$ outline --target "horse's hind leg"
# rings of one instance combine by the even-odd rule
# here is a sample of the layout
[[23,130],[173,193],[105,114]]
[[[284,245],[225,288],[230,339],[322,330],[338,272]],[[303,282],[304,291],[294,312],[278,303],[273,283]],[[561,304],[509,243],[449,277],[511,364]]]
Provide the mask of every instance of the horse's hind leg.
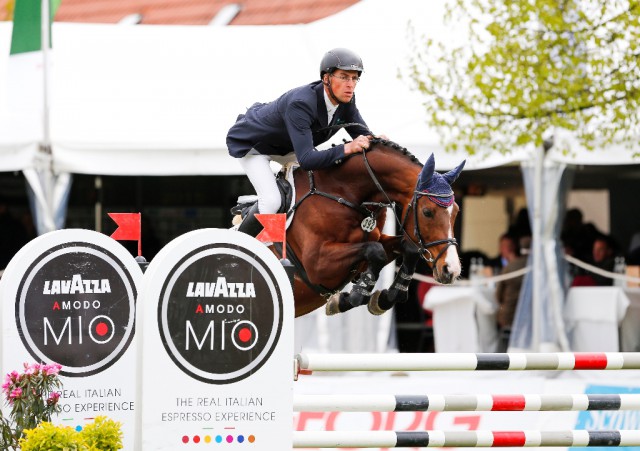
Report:
[[419,254],[415,252],[407,252],[403,254],[402,263],[390,288],[382,291],[379,296],[371,298],[368,305],[369,312],[375,315],[381,315],[390,309],[399,302],[406,302],[408,295],[408,289],[414,273],[419,258]]
[[369,242],[363,244],[362,253],[362,257],[367,263],[367,269],[363,272],[355,283],[350,293],[339,293],[328,300],[326,310],[327,315],[345,312],[351,309],[368,303],[372,296],[374,287],[381,271],[387,262],[387,258],[384,248],[380,242]]

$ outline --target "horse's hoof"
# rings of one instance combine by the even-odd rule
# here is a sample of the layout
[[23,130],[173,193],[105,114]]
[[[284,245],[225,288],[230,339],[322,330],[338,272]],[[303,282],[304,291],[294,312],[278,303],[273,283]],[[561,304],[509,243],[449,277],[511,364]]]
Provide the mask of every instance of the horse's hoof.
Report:
[[325,308],[325,312],[327,316],[335,315],[336,314],[341,313],[340,310],[339,306],[340,302],[340,293],[335,293],[328,299]]
[[368,304],[368,311],[373,315],[379,316],[380,315],[384,314],[387,310],[382,309],[379,305],[378,302],[381,293],[380,291],[376,291],[372,296],[369,301]]

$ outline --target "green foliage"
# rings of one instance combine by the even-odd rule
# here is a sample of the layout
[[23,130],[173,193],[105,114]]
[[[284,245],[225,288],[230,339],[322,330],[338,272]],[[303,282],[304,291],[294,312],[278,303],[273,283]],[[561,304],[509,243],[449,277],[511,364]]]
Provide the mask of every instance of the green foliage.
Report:
[[13,19],[13,14],[15,6],[15,0],[8,0],[0,12],[0,21],[12,21]]
[[93,423],[86,425],[82,431],[81,434],[87,446],[89,451],[115,451],[123,448],[122,439],[121,423],[114,421],[103,416],[97,416]]
[[82,431],[78,432],[70,427],[54,425],[45,421],[35,428],[25,431],[25,435],[20,441],[21,451],[116,451],[122,449],[122,439],[121,424],[100,415],[91,423],[86,425]]
[[20,446],[22,451],[86,451],[88,448],[84,443],[80,434],[71,427],[56,426],[48,422],[42,422],[38,427],[31,429],[25,431],[25,435],[20,441]]
[[59,364],[25,364],[23,374],[14,371],[6,375],[2,388],[6,404],[10,407],[10,419],[4,418],[0,410],[0,450],[19,449],[26,451],[115,451],[123,448],[122,439],[121,424],[102,416],[97,416],[93,423],[87,424],[81,432],[65,426],[56,426],[50,423],[53,414],[61,412],[58,403],[62,386],[58,376],[61,369]]
[[459,39],[460,32],[448,37],[451,42],[436,42],[413,33],[413,56],[410,61],[410,69],[405,76],[423,93],[431,125],[435,126],[449,149],[464,148],[471,154],[488,149],[505,153],[518,146],[533,145],[540,147],[547,136],[558,128],[574,131],[583,146],[590,148],[615,141],[636,142],[640,129],[640,0],[449,0],[446,19],[452,29],[467,28],[466,39]]
[[6,375],[2,388],[6,404],[10,407],[9,419],[4,418],[0,411],[0,449],[16,449],[19,441],[24,434],[24,430],[33,428],[44,421],[50,421],[53,414],[61,411],[58,405],[59,397],[59,391],[62,386],[58,376],[61,366],[57,364],[44,365],[40,364],[25,364],[23,373],[13,371]]

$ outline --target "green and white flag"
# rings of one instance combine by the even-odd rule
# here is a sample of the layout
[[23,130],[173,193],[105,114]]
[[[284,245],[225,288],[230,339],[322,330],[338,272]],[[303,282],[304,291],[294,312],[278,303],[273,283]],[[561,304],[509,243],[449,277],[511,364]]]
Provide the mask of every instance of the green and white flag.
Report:
[[[70,173],[53,173],[51,146],[49,134],[49,100],[50,93],[49,82],[54,52],[50,52],[51,42],[51,23],[61,0],[15,0],[14,17],[7,80],[7,100],[11,139],[13,145],[12,154],[18,156],[16,164],[21,168],[30,188],[29,195],[33,201],[35,225],[39,234],[62,228],[66,214],[66,208],[71,181]],[[43,23],[43,10],[46,19]]]
[[[41,20],[42,14],[42,0],[15,0],[12,37],[10,54],[15,55],[32,52],[39,52],[42,48],[42,24]],[[50,0],[50,13],[49,24],[50,26],[61,0]],[[49,25],[47,29],[51,29]]]
[[[16,121],[14,125],[18,127],[17,132],[28,141],[36,137],[41,142],[44,134],[45,77],[48,71],[44,72],[44,56],[42,50],[42,29],[50,30],[51,21],[61,0],[52,0],[49,7],[50,15],[48,23],[42,24],[42,18],[43,0],[15,0],[13,23],[7,79],[7,104],[11,115]],[[49,53],[48,58],[50,67],[51,61]],[[51,42],[49,30],[49,43]]]

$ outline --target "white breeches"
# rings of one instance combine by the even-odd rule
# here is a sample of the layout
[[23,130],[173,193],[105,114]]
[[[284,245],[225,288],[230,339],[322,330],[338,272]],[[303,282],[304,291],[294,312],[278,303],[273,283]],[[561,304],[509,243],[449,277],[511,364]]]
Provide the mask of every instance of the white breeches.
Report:
[[249,153],[240,159],[240,163],[242,167],[256,191],[258,199],[258,209],[261,214],[271,214],[276,213],[280,206],[281,202],[281,197],[270,162],[274,161],[282,165],[287,163],[297,161],[294,153],[283,156],[275,155],[263,155],[252,149]]

